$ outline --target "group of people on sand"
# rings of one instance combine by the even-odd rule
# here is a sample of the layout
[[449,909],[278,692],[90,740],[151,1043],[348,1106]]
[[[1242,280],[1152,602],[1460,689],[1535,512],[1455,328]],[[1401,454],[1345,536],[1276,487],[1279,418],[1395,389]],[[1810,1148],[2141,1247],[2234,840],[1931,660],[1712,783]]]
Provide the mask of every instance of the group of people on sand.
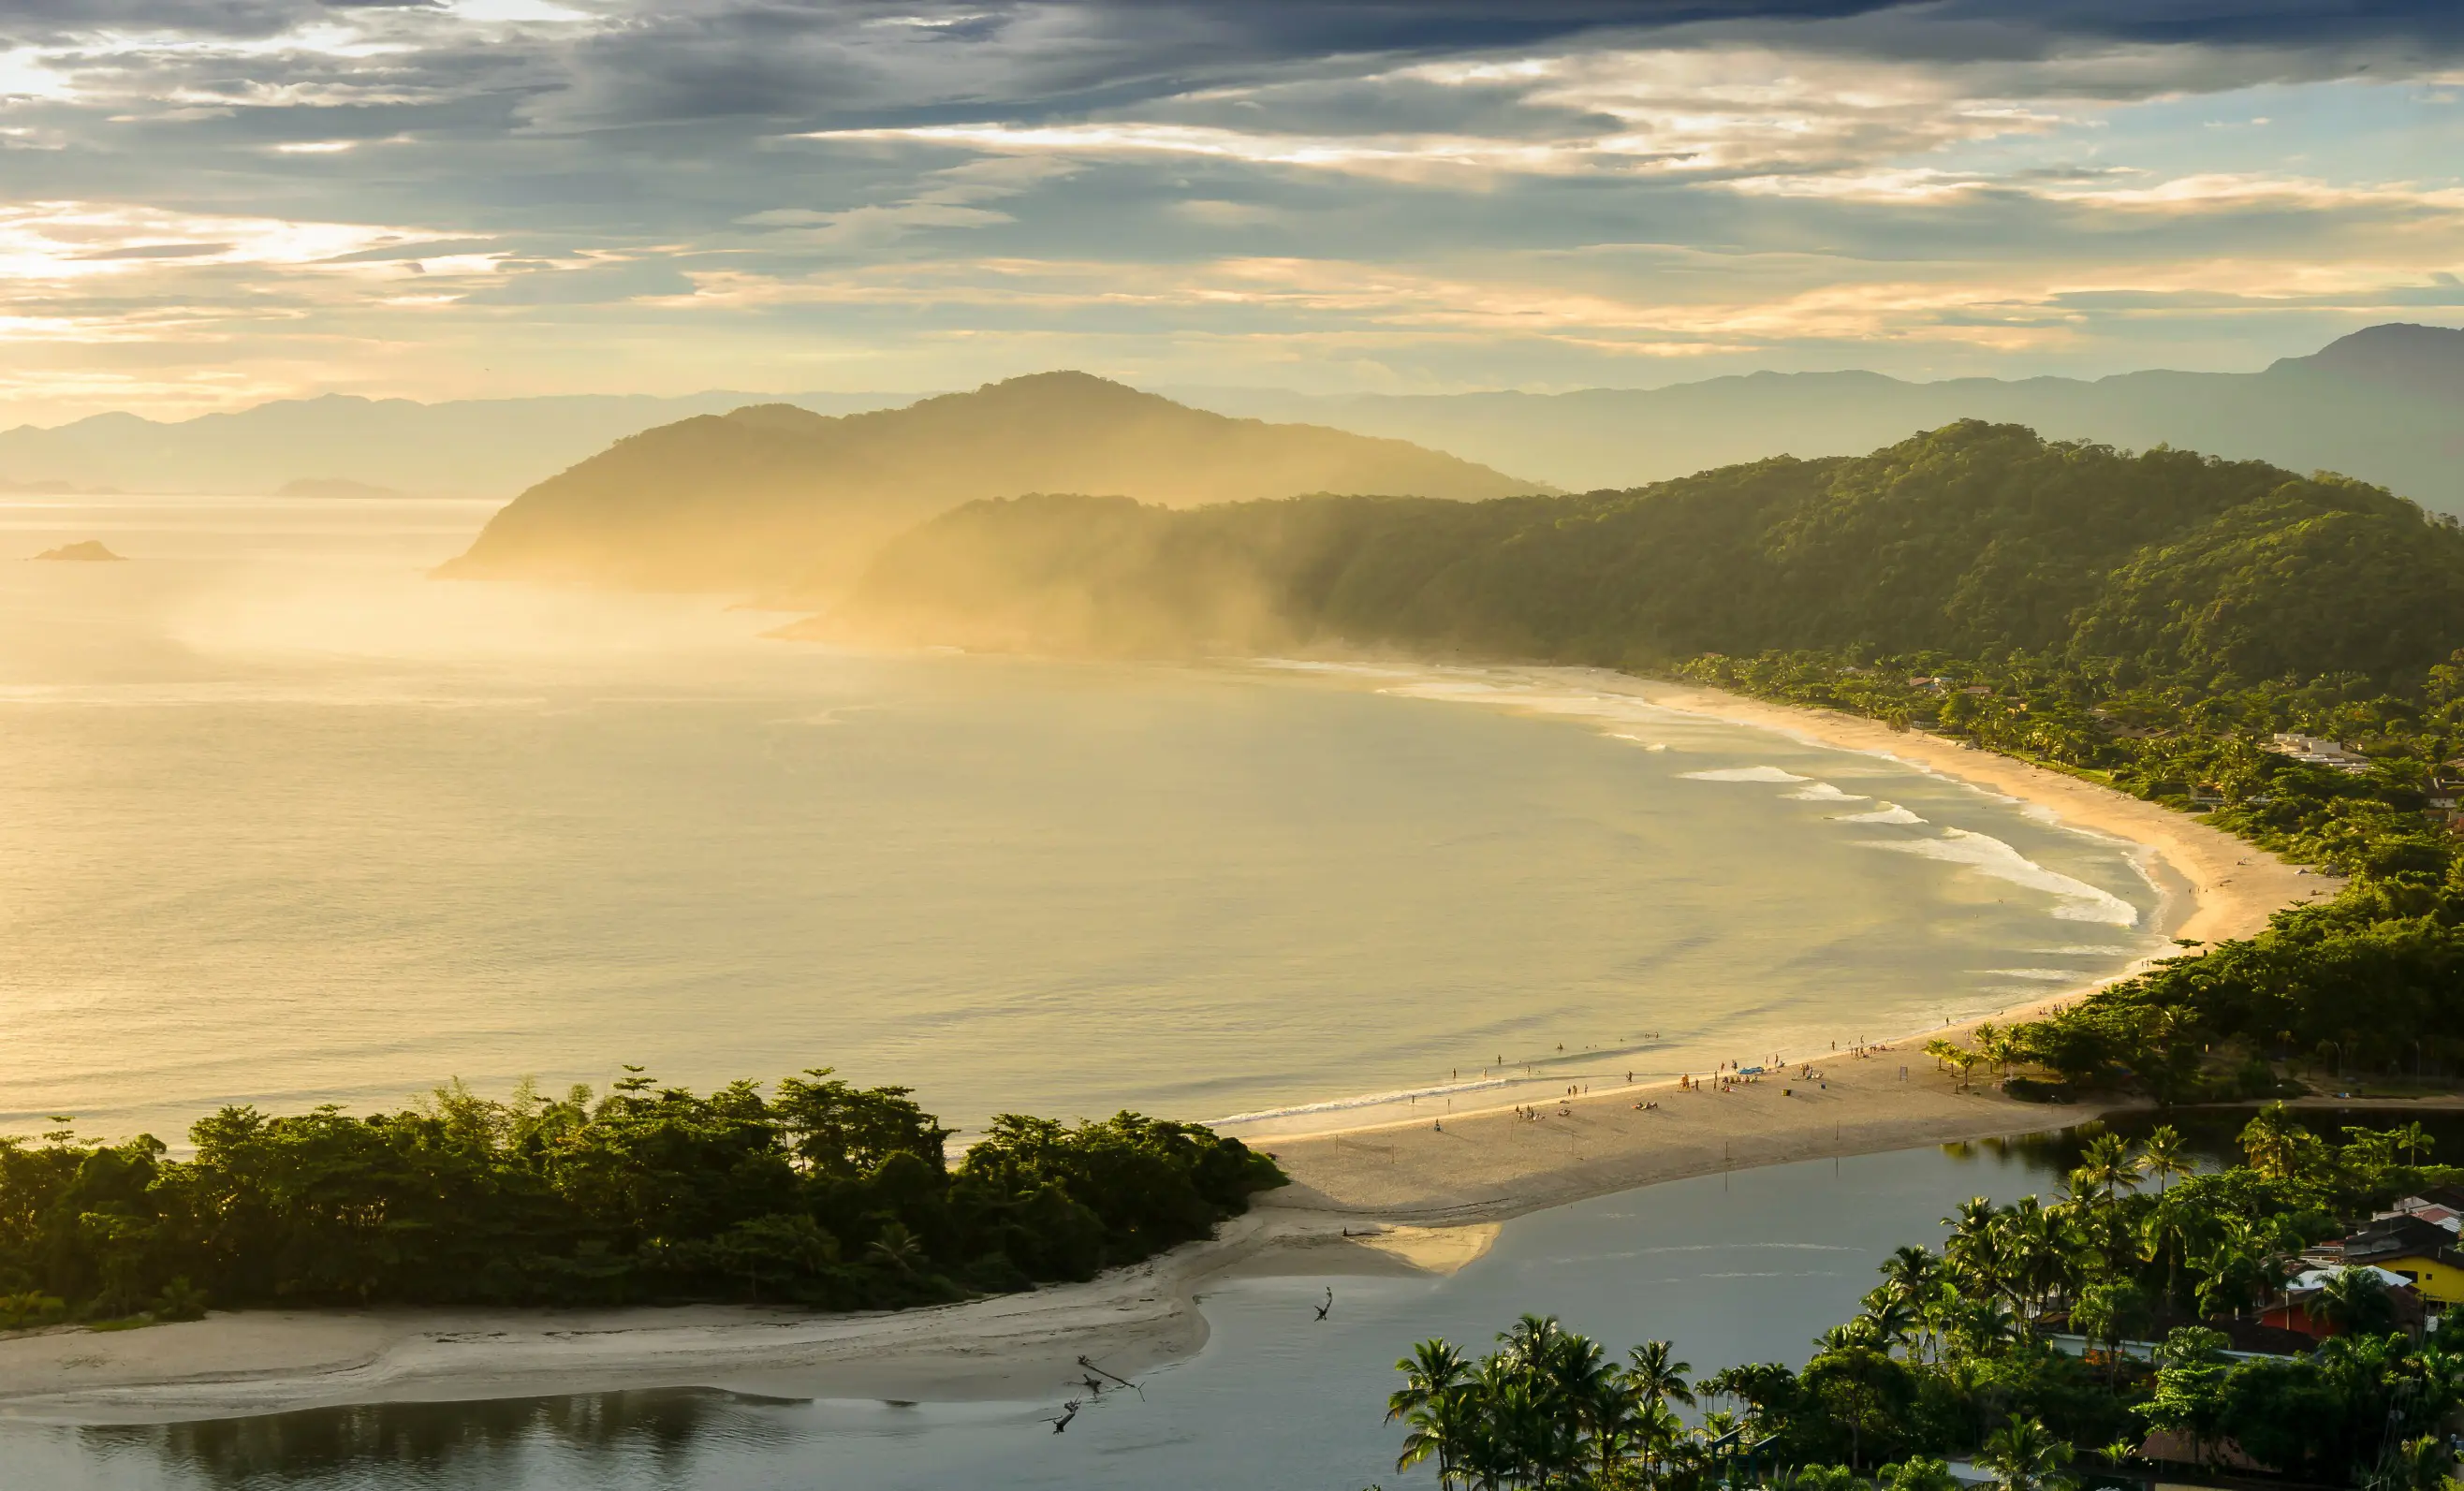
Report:
[[[1676,1085],[1678,1091],[1699,1093],[1708,1088],[1719,1094],[1760,1080],[1767,1071],[1787,1072],[1778,1053],[1773,1053],[1765,1065],[1748,1072],[1739,1061],[1723,1062],[1708,1079],[1699,1079],[1688,1073],[1681,1075]],[[1572,1117],[1571,1101],[1590,1093],[1588,1085],[1569,1085],[1560,1100],[1558,1117]],[[1827,1088],[1827,1074],[1816,1070],[1812,1061],[1800,1061],[1794,1080],[1817,1083]],[[1855,1060],[1891,1051],[1891,1046],[1853,1042],[1847,1053]],[[1518,1119],[1536,1122],[1545,1115],[1539,1107],[1517,1105],[1511,1109]],[[1657,1101],[1645,1099],[1632,1104],[1637,1111],[1652,1111],[1661,1107]],[[1629,1069],[1625,1074],[1625,1085],[1636,1085],[1637,1074]],[[1442,1132],[1442,1121],[1436,1121],[1432,1127]],[[1839,1048],[1836,1041],[1830,1043],[1835,1054]],[[1497,1063],[1504,1068],[1502,1052]]]

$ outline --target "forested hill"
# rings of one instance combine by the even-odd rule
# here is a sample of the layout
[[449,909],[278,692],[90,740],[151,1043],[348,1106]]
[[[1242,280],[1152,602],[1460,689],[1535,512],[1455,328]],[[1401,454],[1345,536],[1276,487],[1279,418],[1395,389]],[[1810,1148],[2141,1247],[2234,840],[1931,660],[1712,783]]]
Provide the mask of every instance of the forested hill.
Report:
[[1170,511],[1123,500],[1051,495],[971,504],[926,524],[887,548],[840,618],[916,640],[1119,652],[1367,647],[1645,668],[1701,654],[1803,648],[2123,659],[2155,673],[2216,680],[2359,673],[2388,681],[2417,674],[2464,644],[2464,531],[2377,487],[2162,448],[2141,453],[2041,439],[2026,428],[1965,421],[1858,458],[1764,460],[1625,492],[1452,503],[1402,498],[1314,497]]
[[539,579],[647,588],[783,592],[828,588],[855,576],[892,534],[963,502],[1045,489],[1116,493],[1171,506],[1323,492],[1401,492],[1463,500],[1548,489],[1422,447],[1307,425],[1278,425],[1208,413],[1084,373],[1054,371],[888,409],[830,418],[781,404],[690,419],[638,434],[524,493],[493,519],[471,550],[441,572],[453,577]]

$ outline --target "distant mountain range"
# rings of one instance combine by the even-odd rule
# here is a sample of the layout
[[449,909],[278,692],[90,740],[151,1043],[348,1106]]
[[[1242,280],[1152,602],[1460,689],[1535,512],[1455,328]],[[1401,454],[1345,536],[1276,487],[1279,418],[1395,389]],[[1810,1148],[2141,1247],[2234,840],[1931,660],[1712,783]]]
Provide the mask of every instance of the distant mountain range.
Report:
[[823,594],[857,574],[887,539],[917,523],[970,500],[1051,491],[1118,494],[1171,508],[1331,492],[1477,499],[1554,490],[1412,444],[1307,425],[1274,424],[1202,411],[1084,373],[1053,371],[924,400],[903,408],[831,417],[776,403],[681,421],[633,436],[524,493],[495,516],[469,551],[439,572],[456,578],[512,578],[661,589],[718,589],[786,597]]
[[[2136,449],[2167,444],[2301,470],[2334,470],[2380,484],[2439,511],[2464,513],[2464,331],[2392,323],[2367,329],[2255,374],[2141,371],[2090,381],[2052,378],[1911,383],[1869,372],[1751,374],[1645,390],[1321,397],[1268,389],[1164,387],[1179,403],[1223,414],[1309,424],[1411,442],[1568,490],[1614,489],[1781,453],[1806,457],[1861,452],[1966,417],[2029,425],[2051,438],[2090,440]],[[914,393],[759,394],[718,391],[682,397],[583,396],[440,403],[324,396],[168,424],[109,413],[58,428],[0,430],[0,491],[274,493],[294,482],[348,482],[422,494],[512,495],[649,428],[763,403],[837,415],[909,405]]]
[[[159,422],[125,413],[102,414],[53,428],[23,426],[0,432],[0,490],[250,494],[340,493],[351,486],[423,495],[509,496],[629,435],[658,425],[779,399],[775,394],[715,391],[681,397],[568,396],[427,403],[339,395],[275,403],[177,422]],[[840,413],[907,403],[913,394],[800,394],[791,402],[818,412]]]
[[2282,360],[2255,375],[2144,371],[2087,381],[2055,378],[1910,383],[1870,372],[1760,373],[1643,390],[1595,389],[1546,396],[1512,392],[1328,398],[1239,389],[1180,390],[1178,396],[1202,406],[1267,418],[1306,420],[1422,443],[1577,491],[1620,488],[1784,453],[1805,458],[1863,452],[1965,418],[2027,425],[2051,439],[2087,440],[2140,450],[2164,444],[2304,471],[2331,470],[2387,487],[2440,512],[2464,512],[2464,330],[2388,323],[2354,333],[2307,357]]

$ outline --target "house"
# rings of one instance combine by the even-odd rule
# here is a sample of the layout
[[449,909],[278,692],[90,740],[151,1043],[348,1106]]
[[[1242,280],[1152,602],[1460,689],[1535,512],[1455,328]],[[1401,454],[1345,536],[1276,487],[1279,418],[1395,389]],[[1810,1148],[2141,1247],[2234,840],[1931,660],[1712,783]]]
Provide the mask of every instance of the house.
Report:
[[2452,1234],[2464,1233],[2464,1187],[2433,1187],[2396,1200],[2389,1211],[2380,1214],[2378,1219],[2401,1216],[2412,1216],[2432,1223]]
[[2369,758],[2330,739],[2293,733],[2276,733],[2269,749],[2308,764],[2321,766],[2353,775],[2366,774],[2370,767]]
[[[2318,1340],[2337,1333],[2334,1327],[2311,1314],[2308,1305],[2338,1268],[2316,1266],[2287,1281],[2278,1301],[2265,1306],[2258,1312],[2257,1323],[2276,1331],[2297,1332]],[[2349,1262],[2344,1266],[2367,1266],[2387,1285],[2394,1301],[2397,1323],[2408,1329],[2417,1328],[2424,1322],[2423,1298],[2413,1281],[2397,1270]]]
[[2370,1221],[2344,1239],[2341,1258],[2345,1264],[2373,1266],[2416,1286],[2423,1301],[2442,1306],[2464,1303],[2464,1249],[2458,1249],[2458,1234],[2425,1215],[2401,1213]]

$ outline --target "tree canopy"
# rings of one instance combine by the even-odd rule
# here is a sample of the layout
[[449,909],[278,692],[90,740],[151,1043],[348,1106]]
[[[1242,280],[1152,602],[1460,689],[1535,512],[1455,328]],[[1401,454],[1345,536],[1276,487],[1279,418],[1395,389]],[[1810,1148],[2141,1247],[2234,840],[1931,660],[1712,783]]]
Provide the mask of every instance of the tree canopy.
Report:
[[741,1081],[704,1096],[632,1073],[601,1097],[581,1086],[557,1099],[524,1089],[500,1102],[451,1085],[403,1110],[354,1117],[331,1107],[284,1117],[231,1107],[195,1124],[193,1156],[176,1159],[150,1134],[119,1144],[89,1144],[60,1130],[36,1143],[0,1138],[0,1296],[20,1319],[274,1304],[610,1304],[696,1301],[773,1302],[834,1308],[934,1303],[1091,1275],[1201,1237],[1283,1177],[1269,1159],[1203,1128],[1128,1113],[1073,1124],[1005,1114],[953,1167],[945,1162],[946,1130],[901,1087],[859,1088],[816,1069],[779,1083],[773,1095]]

